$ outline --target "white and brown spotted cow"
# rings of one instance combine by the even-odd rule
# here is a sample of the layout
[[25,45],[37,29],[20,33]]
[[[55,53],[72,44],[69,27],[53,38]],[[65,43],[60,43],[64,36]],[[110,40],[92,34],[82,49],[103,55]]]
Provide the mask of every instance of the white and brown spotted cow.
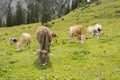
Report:
[[84,30],[82,26],[73,26],[69,28],[69,39],[71,43],[72,37],[77,37],[77,38],[79,42],[79,43],[83,43],[86,38],[84,34]]

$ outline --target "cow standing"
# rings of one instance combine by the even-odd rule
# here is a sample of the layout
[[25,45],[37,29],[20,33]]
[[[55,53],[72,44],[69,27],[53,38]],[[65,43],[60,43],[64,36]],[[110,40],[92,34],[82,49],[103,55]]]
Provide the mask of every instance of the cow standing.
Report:
[[69,39],[71,42],[72,38],[73,37],[77,37],[79,42],[79,43],[83,43],[86,38],[84,34],[84,30],[82,26],[73,26],[69,28]]
[[95,37],[99,37],[102,36],[103,32],[102,30],[102,26],[99,24],[94,25],[96,26],[91,26],[87,28],[87,33],[92,37],[97,36]]
[[38,56],[40,65],[45,66],[47,61],[49,58],[50,46],[52,39],[52,37],[50,31],[47,27],[43,26],[40,27],[39,26],[36,32],[36,38],[39,44],[41,50],[37,51]]

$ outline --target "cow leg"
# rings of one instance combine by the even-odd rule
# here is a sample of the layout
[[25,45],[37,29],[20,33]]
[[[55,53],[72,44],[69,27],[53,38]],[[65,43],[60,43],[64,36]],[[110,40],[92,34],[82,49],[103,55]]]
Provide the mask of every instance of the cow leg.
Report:
[[91,34],[91,37],[94,37],[96,35],[93,31]]
[[101,30],[99,33],[99,37],[100,37],[104,34],[103,33]]
[[26,47],[27,46],[27,42],[26,41],[22,44]]
[[30,39],[27,44],[27,45],[30,50],[30,43],[31,45],[30,41]]
[[73,36],[69,36],[69,42],[73,42],[72,37]]
[[17,46],[17,51],[20,51],[21,50],[21,46]]
[[96,33],[97,38],[99,38],[101,35],[101,33]]
[[30,50],[30,43],[27,44],[27,45]]
[[90,36],[91,36],[91,32],[87,31],[87,35]]
[[78,43],[81,43],[81,39],[78,35],[77,40],[78,38]]

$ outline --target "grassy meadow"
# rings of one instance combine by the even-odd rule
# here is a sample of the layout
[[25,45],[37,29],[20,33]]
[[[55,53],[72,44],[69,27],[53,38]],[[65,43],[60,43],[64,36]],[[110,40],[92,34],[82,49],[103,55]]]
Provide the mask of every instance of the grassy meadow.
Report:
[[[0,80],[120,80],[120,1],[118,0],[101,0],[100,4],[96,3],[90,4],[88,6],[76,9],[60,19],[54,20],[48,23],[50,29],[56,33],[58,38],[54,38],[50,48],[51,48],[51,54],[50,59],[47,64],[47,65],[43,67],[38,64],[38,56],[33,53],[40,48],[35,37],[36,36],[35,34],[37,27],[41,25],[40,23],[36,23],[27,25],[23,25],[6,28],[0,28]],[[76,38],[74,38],[74,42],[70,43],[69,44],[68,35],[68,29],[70,26],[74,26],[75,25],[83,25],[85,30],[85,34],[88,38],[83,45],[78,43]],[[8,38],[13,37],[17,37],[15,38],[19,39],[20,35],[25,32],[30,33],[32,37],[31,49],[29,49],[23,46],[21,52],[17,52],[16,49],[16,45],[10,45],[8,41]],[[95,38],[91,38],[87,35],[86,31],[87,27],[91,25],[95,25],[97,22],[103,26],[103,36],[99,38],[93,37]]]

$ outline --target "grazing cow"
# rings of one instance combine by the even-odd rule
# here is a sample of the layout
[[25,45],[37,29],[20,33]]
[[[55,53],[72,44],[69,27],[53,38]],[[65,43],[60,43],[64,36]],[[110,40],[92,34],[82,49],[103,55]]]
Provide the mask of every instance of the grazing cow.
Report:
[[31,39],[31,35],[27,33],[23,33],[20,38],[18,42],[16,43],[17,49],[17,51],[20,51],[21,49],[22,44],[23,45],[28,46],[29,49],[30,47]]
[[71,42],[72,37],[77,37],[79,42],[79,43],[83,43],[86,38],[84,34],[84,30],[82,26],[73,26],[69,28],[69,39]]
[[9,38],[9,43],[11,44],[15,44],[17,41],[17,39],[15,38]]
[[103,31],[102,30],[102,26],[99,24],[94,25],[96,26],[91,26],[87,28],[87,32],[90,36],[91,34],[91,37],[95,36],[99,37],[102,36]]
[[99,24],[97,24],[94,26],[97,31],[97,34],[95,34],[99,37],[102,36],[103,32],[102,30],[102,26]]
[[43,26],[40,27],[39,26],[36,32],[36,38],[39,44],[41,50],[37,51],[38,56],[39,60],[39,64],[43,66],[45,66],[47,61],[49,58],[50,46],[52,39],[51,32],[47,27]]

